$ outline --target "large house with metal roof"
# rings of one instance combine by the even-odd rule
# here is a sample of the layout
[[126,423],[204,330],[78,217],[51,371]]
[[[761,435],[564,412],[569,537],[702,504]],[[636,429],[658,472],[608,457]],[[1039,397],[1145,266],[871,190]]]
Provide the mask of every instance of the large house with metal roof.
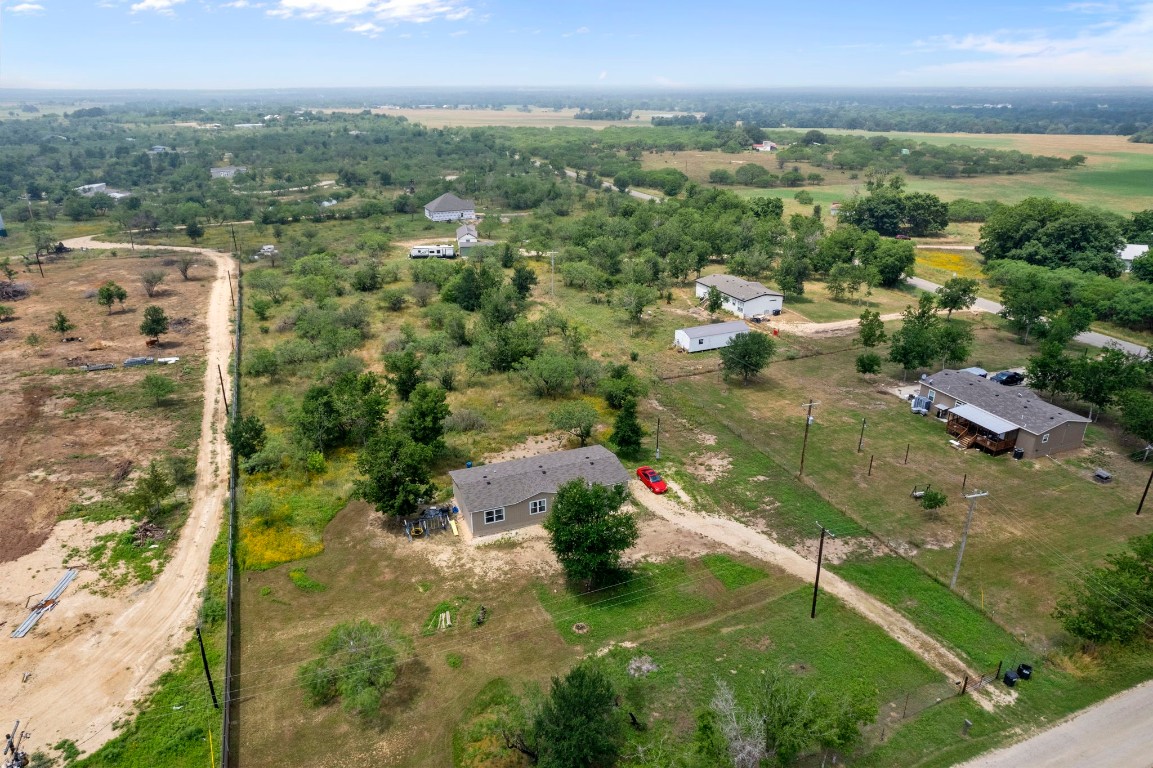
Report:
[[758,282],[751,282],[728,274],[718,274],[700,277],[696,281],[695,295],[701,300],[707,297],[710,288],[715,287],[721,294],[723,298],[722,308],[742,318],[780,314],[783,307],[783,294],[770,289]]
[[461,519],[472,536],[488,536],[540,523],[550,510],[559,486],[577,478],[607,486],[626,485],[631,476],[614,454],[603,446],[594,445],[586,447],[515,460],[450,471],[456,505]]
[[449,192],[438,197],[424,206],[425,217],[433,221],[447,221],[470,220],[476,218],[475,201],[464,200]]
[[946,369],[920,380],[920,395],[929,402],[928,411],[945,420],[947,431],[962,448],[978,447],[993,454],[1014,450],[1020,458],[1035,458],[1081,447],[1089,419],[1049,403],[1027,387],[1008,387],[965,371]]

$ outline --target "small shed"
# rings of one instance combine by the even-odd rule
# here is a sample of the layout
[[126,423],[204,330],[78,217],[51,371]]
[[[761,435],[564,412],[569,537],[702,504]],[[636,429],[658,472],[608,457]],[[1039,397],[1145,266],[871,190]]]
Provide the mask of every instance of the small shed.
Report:
[[717,349],[728,345],[732,338],[741,333],[749,333],[749,328],[743,321],[733,321],[679,329],[674,332],[674,344],[688,352],[697,352]]

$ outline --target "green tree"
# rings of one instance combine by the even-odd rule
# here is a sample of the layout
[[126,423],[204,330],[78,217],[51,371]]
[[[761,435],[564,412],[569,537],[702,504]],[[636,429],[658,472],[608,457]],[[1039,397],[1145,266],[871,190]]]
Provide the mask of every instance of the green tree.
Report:
[[880,372],[882,364],[882,359],[879,354],[871,352],[860,354],[856,359],[855,366],[857,371],[862,374],[875,374]]
[[287,277],[281,271],[271,268],[260,268],[245,273],[244,279],[248,287],[265,295],[276,304],[280,304],[284,299],[288,281]]
[[614,305],[622,309],[630,320],[634,322],[640,322],[646,307],[656,302],[658,295],[657,291],[650,287],[634,283],[630,283],[622,288],[614,299]]
[[1070,634],[1089,642],[1129,643],[1139,637],[1143,629],[1150,625],[1153,614],[1153,534],[1130,539],[1128,551],[1105,556],[1106,565],[1089,571],[1082,580],[1070,583],[1058,603],[1054,615]]
[[1133,277],[1143,282],[1149,283],[1153,283],[1153,251],[1149,251],[1133,260],[1131,267],[1131,273]]
[[229,421],[225,433],[226,440],[239,457],[247,458],[260,452],[266,444],[266,431],[265,426],[258,416],[251,414],[239,419]]
[[1123,221],[1117,216],[1055,199],[1033,197],[1012,205],[1002,206],[989,215],[980,232],[979,250],[988,262],[1004,259],[1019,260],[1048,268],[1071,267],[1116,278],[1123,268],[1115,253],[1124,245]]
[[372,436],[357,457],[357,468],[363,477],[355,482],[355,495],[374,505],[377,511],[387,516],[400,516],[414,514],[422,502],[433,497],[436,488],[430,480],[429,467],[434,453],[430,447],[417,443],[407,434],[399,430],[385,427]]
[[178,272],[185,281],[190,280],[189,275],[191,268],[199,263],[198,254],[185,251],[181,251],[176,260],[176,267]]
[[185,226],[185,233],[192,242],[195,243],[205,234],[205,230],[202,224],[198,221],[194,219],[188,222]]
[[111,314],[113,304],[119,302],[122,306],[127,297],[127,291],[122,287],[110,280],[101,285],[97,292],[97,303],[108,308],[108,314]]
[[1058,394],[1071,392],[1074,388],[1075,361],[1064,353],[1062,344],[1047,340],[1041,344],[1039,353],[1028,358],[1026,373],[1031,388],[1049,393],[1052,398]]
[[372,718],[379,713],[383,695],[393,684],[397,676],[400,656],[411,645],[395,626],[384,627],[365,620],[345,622],[334,627],[319,645],[319,656],[298,668],[298,678],[311,705],[319,707],[340,699],[343,709],[365,718]]
[[620,570],[620,555],[636,543],[639,536],[636,520],[631,513],[619,511],[629,495],[625,485],[608,487],[578,478],[563,484],[558,488],[551,512],[541,524],[550,536],[550,547],[570,579],[590,585]]
[[711,315],[715,315],[722,308],[724,299],[723,294],[714,286],[710,286],[705,297],[705,307],[707,312]]
[[143,379],[141,385],[145,395],[155,400],[155,405],[160,406],[163,400],[175,392],[177,388],[177,384],[167,377],[157,374],[147,374]]
[[[1075,394],[1101,411],[1111,406],[1122,391],[1145,384],[1148,376],[1144,365],[1139,357],[1127,353],[1115,347],[1107,347],[1094,358],[1085,356],[1075,362],[1073,380]],[[1092,407],[1089,418],[1093,418]]]
[[636,399],[644,396],[648,391],[646,385],[629,368],[628,364],[609,365],[605,377],[601,379],[598,388],[600,393],[610,408],[618,410],[622,408],[625,401],[631,398]]
[[892,333],[889,357],[890,361],[901,365],[906,374],[910,370],[927,366],[936,358],[939,347],[938,334],[939,319],[936,315],[933,294],[921,294],[917,308],[907,306],[903,313],[902,327]]
[[390,381],[400,400],[407,402],[411,394],[423,378],[420,361],[413,350],[409,349],[401,352],[385,354],[384,359],[385,368],[390,375]]
[[143,319],[139,329],[141,334],[158,340],[161,335],[168,332],[169,328],[169,319],[161,307],[154,305],[150,305],[144,308]]
[[776,342],[772,337],[766,334],[754,332],[737,333],[725,347],[720,348],[721,365],[725,376],[741,376],[745,383],[759,374],[772,357],[776,350]]
[[450,414],[450,409],[446,401],[447,394],[444,389],[422,382],[416,386],[409,398],[407,405],[398,416],[397,425],[409,435],[416,443],[431,447],[438,453],[444,448],[443,438],[446,420]]
[[634,455],[640,450],[644,433],[637,416],[637,404],[635,399],[629,397],[622,404],[614,424],[613,431],[609,439],[612,444],[624,455]]
[[53,323],[49,326],[49,330],[53,331],[62,337],[69,331],[73,330],[76,326],[67,318],[62,311],[56,311]]
[[574,386],[576,374],[574,359],[566,355],[553,352],[547,352],[534,358],[522,361],[517,367],[520,377],[536,397],[556,397],[570,393]]
[[615,708],[616,694],[606,674],[586,662],[575,667],[563,678],[553,677],[550,694],[543,703],[535,722],[535,733],[539,746],[539,756],[536,764],[542,768],[607,768],[617,762],[623,737],[622,722]]
[[1142,440],[1147,444],[1153,443],[1153,395],[1146,390],[1136,389],[1125,390],[1118,397],[1120,408],[1120,416],[1119,421],[1123,429],[1129,434]]
[[533,286],[538,285],[538,278],[536,272],[531,268],[525,265],[518,264],[513,269],[513,274],[511,279],[511,283],[516,292],[522,299],[528,297],[531,292]]
[[0,304],[0,323],[8,320],[15,316],[15,311],[11,306]]
[[308,451],[322,451],[341,442],[345,435],[340,412],[337,408],[331,389],[323,385],[314,385],[305,391],[300,407],[293,420],[294,429],[300,444]]
[[886,332],[879,311],[864,310],[859,317],[859,338],[862,345],[868,348],[877,346],[885,342],[887,338]]
[[935,342],[938,354],[942,360],[942,368],[959,367],[967,360],[971,353],[974,341],[974,335],[970,325],[963,322],[946,321],[938,323],[935,332]]
[[157,462],[152,461],[145,472],[137,479],[132,490],[123,495],[123,501],[130,510],[145,515],[150,519],[155,520],[160,514],[163,502],[175,491],[175,485]]
[[871,253],[867,254],[862,261],[863,265],[876,271],[881,285],[887,288],[893,288],[901,284],[904,278],[914,275],[915,255],[915,247],[912,242],[899,240],[882,240]]
[[549,414],[550,423],[554,429],[568,432],[579,439],[581,448],[585,446],[592,435],[598,419],[598,414],[595,408],[582,400],[562,403]]
[[947,319],[950,319],[953,311],[967,309],[975,304],[977,297],[978,283],[975,279],[958,277],[954,277],[946,281],[936,292],[936,302],[938,307],[947,311]]
[[800,256],[787,255],[782,257],[773,273],[774,278],[782,292],[795,296],[804,296],[804,282],[808,280],[812,273],[811,265],[808,259]]
[[918,236],[929,235],[943,231],[949,223],[948,214],[948,206],[940,200],[937,196],[930,193],[919,193],[915,192],[904,195],[903,200],[905,208],[905,222],[911,234]]

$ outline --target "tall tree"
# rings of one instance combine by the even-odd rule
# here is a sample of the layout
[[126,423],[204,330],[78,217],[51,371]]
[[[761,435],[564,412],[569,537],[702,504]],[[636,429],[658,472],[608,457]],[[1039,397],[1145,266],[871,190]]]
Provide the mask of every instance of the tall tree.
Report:
[[859,337],[861,344],[867,348],[875,347],[885,342],[887,338],[884,326],[884,322],[881,318],[879,311],[864,310],[859,317]]
[[947,319],[951,319],[952,311],[967,309],[975,304],[977,297],[978,283],[975,279],[958,277],[952,277],[936,290],[936,302],[938,307],[947,311]]
[[770,335],[756,332],[737,333],[725,347],[720,348],[722,370],[726,376],[741,376],[745,383],[759,374],[772,357],[776,350],[776,342]]
[[401,352],[391,353],[384,356],[385,369],[391,374],[390,381],[400,400],[407,402],[411,394],[423,378],[420,361],[413,350],[408,349]]
[[266,431],[264,423],[254,413],[228,423],[225,433],[226,440],[239,457],[247,458],[260,452],[266,444]]
[[970,325],[963,322],[946,321],[938,323],[935,333],[935,341],[937,348],[937,353],[942,360],[942,368],[959,367],[966,361],[971,353],[974,340],[974,335]]
[[553,677],[550,694],[544,701],[535,723],[535,734],[539,744],[539,758],[536,764],[544,768],[608,768],[616,764],[623,738],[623,722],[615,706],[616,694],[609,679],[597,668],[586,662],[573,668],[564,678]]
[[550,423],[554,428],[568,433],[578,438],[581,447],[585,446],[592,435],[598,419],[597,410],[583,400],[562,403],[549,414]]
[[937,333],[939,319],[935,313],[935,304],[933,295],[925,293],[920,295],[917,307],[907,306],[903,313],[902,327],[892,333],[889,360],[901,365],[904,372],[927,366],[936,358],[939,347]]
[[1090,642],[1102,642],[1129,643],[1135,639],[1150,625],[1153,614],[1153,534],[1130,539],[1128,551],[1106,555],[1106,566],[1089,571],[1082,580],[1070,583],[1058,603],[1054,615],[1070,634]]
[[110,280],[99,287],[97,294],[97,303],[108,308],[108,313],[111,314],[113,304],[119,302],[122,306],[127,297],[127,290]]
[[145,308],[142,322],[139,329],[141,334],[158,340],[160,335],[168,332],[169,328],[169,319],[161,307],[154,305],[150,305]]
[[446,401],[447,394],[444,389],[421,382],[411,393],[407,405],[398,416],[397,426],[406,432],[416,443],[430,447],[439,453],[444,447],[443,437],[445,429],[445,421],[450,414],[450,409]]
[[637,417],[637,403],[635,398],[628,398],[622,404],[614,424],[613,431],[609,440],[623,455],[634,455],[640,450],[644,433]]
[[705,297],[705,306],[706,310],[710,315],[714,315],[719,312],[723,305],[723,296],[719,289],[714,286],[710,286]]
[[591,585],[620,570],[620,554],[636,543],[639,536],[636,520],[631,513],[619,511],[629,495],[624,485],[608,487],[578,478],[564,484],[558,488],[551,512],[542,523],[550,538],[550,547],[570,579]]
[[416,442],[402,431],[385,427],[371,438],[357,457],[357,468],[363,477],[355,483],[355,492],[358,497],[374,505],[377,511],[385,515],[399,516],[413,514],[424,500],[431,499],[436,489],[430,479],[429,466],[433,457],[432,449]]

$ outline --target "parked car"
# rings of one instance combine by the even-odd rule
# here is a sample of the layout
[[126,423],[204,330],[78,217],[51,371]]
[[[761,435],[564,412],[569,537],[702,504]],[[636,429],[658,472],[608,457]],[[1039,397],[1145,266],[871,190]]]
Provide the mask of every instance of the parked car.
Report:
[[908,235],[904,234],[897,234],[896,236],[895,234],[895,239],[900,240],[909,240],[913,239]]
[[647,466],[642,466],[636,470],[637,476],[645,486],[649,488],[654,494],[664,494],[667,490],[667,484],[655,470]]
[[1013,371],[1002,371],[990,377],[992,381],[1008,386],[1014,386],[1022,384],[1025,378],[1023,374]]

